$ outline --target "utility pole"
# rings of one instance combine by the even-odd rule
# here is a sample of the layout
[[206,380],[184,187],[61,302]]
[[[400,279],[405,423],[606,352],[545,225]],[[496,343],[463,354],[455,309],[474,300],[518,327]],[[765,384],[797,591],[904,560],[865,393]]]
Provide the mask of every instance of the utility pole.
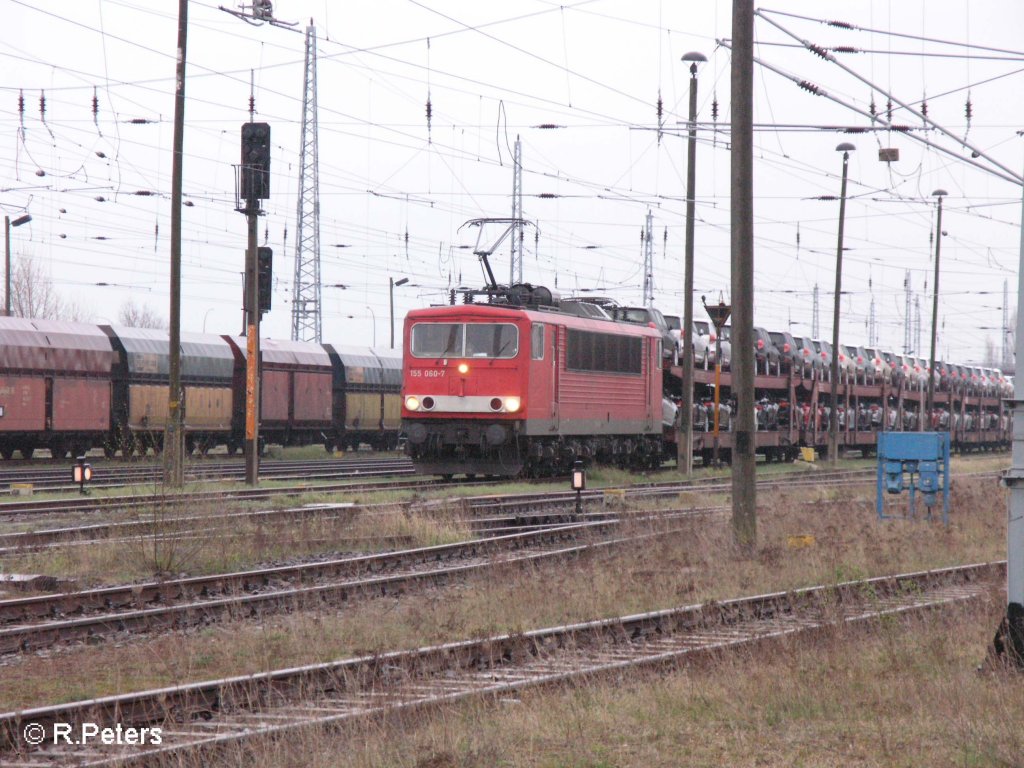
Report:
[[692,429],[693,399],[693,371],[694,361],[692,332],[694,321],[693,293],[694,271],[695,203],[696,125],[697,97],[697,74],[699,62],[706,62],[706,56],[696,51],[683,55],[682,60],[690,62],[687,163],[686,214],[684,269],[684,309],[681,336],[683,343],[682,376],[682,391],[683,399],[680,415],[680,430],[677,441],[677,468],[687,477],[692,476],[693,456],[693,433]]
[[945,189],[935,189],[931,195],[938,197],[938,207],[936,233],[932,320],[930,347],[930,354],[926,372],[928,376],[927,403],[925,414],[929,421],[934,408],[934,373],[937,369],[936,360],[936,344],[938,325],[939,273],[942,232],[942,206],[944,196],[948,194]]
[[517,135],[514,147],[512,209],[513,228],[511,234],[510,285],[523,283],[523,227],[522,220],[523,216],[522,197],[522,168],[521,145],[520,137]]
[[819,299],[819,287],[816,282],[813,288],[812,332],[812,339],[820,339]]
[[1008,281],[1004,279],[1003,294],[1002,321],[1002,338],[1001,361],[1001,367],[1004,373],[1008,370],[1011,364],[1009,345],[1010,332],[1009,323],[1008,292]]
[[[1003,483],[1009,488],[1007,538],[1007,608],[994,639],[993,652],[1001,661],[1018,669],[1024,668],[1024,427],[1024,375],[1018,373],[1014,378],[1014,392],[1012,402],[1012,421],[1013,427],[1011,467],[1003,476]],[[1024,312],[1019,311],[1024,304],[1024,196],[1022,198],[1020,251],[1019,255],[1017,312],[1015,334],[1015,353],[1017,361],[1024,361]]]
[[905,299],[905,310],[904,317],[905,321],[904,332],[903,354],[909,354],[912,348],[911,345],[911,310],[912,306],[911,295],[911,273],[908,269],[905,273],[904,285]]
[[316,30],[311,21],[306,30],[305,47],[305,65],[301,146],[299,164],[299,185],[296,224],[296,245],[292,313],[292,340],[322,342],[322,310],[321,295],[318,160],[318,135]]
[[179,0],[176,77],[172,164],[170,290],[169,323],[169,369],[168,418],[165,429],[163,479],[165,486],[180,489],[183,485],[184,445],[180,345],[181,269],[181,227],[185,89],[188,0]]
[[245,214],[247,222],[247,241],[244,302],[246,314],[246,339],[247,343],[245,425],[246,484],[258,485],[259,468],[260,354],[259,332],[261,311],[257,241],[257,221],[261,211],[260,200],[269,198],[270,174],[270,125],[250,122],[241,126],[241,163],[239,167],[240,193],[246,204],[236,209]]
[[644,271],[643,300],[644,306],[649,308],[653,306],[654,281],[653,278],[653,213],[649,210],[646,217],[646,221],[643,238],[644,244]]
[[872,279],[869,278],[870,303],[868,332],[869,340],[869,346],[875,348],[877,344],[877,336],[876,305],[873,290]]
[[737,399],[732,458],[732,525],[735,544],[745,553],[752,554],[757,545],[754,375],[753,334],[753,275],[754,271],[753,200],[753,0],[733,0],[732,11],[733,54],[731,68],[732,117],[731,178],[731,227],[732,347],[734,352],[731,359],[733,391]]
[[921,345],[922,321],[919,293],[914,295],[914,343],[913,347],[910,351],[916,355],[920,355]]
[[832,345],[831,378],[830,388],[831,396],[831,408],[829,416],[829,431],[828,440],[829,462],[834,468],[838,463],[838,419],[839,360],[840,354],[839,339],[842,275],[844,229],[849,153],[855,149],[854,144],[843,142],[836,147],[836,151],[842,151],[842,171],[836,263]]

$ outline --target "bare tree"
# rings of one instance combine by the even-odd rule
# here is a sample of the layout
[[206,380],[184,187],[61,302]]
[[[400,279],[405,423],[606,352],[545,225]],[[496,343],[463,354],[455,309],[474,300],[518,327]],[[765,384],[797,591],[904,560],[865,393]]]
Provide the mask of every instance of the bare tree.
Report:
[[140,305],[129,299],[121,307],[117,318],[121,324],[130,327],[166,330],[169,322],[147,305]]
[[52,279],[43,266],[27,256],[20,256],[14,264],[11,276],[11,312],[13,316],[81,322],[88,318],[88,313],[76,302],[67,300],[55,289]]

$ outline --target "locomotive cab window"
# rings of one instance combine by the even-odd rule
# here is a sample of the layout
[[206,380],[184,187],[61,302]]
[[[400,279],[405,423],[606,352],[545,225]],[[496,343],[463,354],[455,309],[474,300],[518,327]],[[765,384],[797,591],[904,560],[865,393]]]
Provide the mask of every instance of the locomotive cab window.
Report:
[[536,360],[544,360],[544,344],[545,338],[544,325],[541,323],[533,323],[531,329],[531,359]]
[[465,327],[465,357],[501,359],[514,358],[518,353],[518,329],[514,324],[496,323],[468,323]]
[[506,323],[418,323],[413,326],[411,336],[411,352],[414,357],[423,358],[469,357],[476,358],[504,359],[513,358],[518,354],[518,330],[515,325]]
[[464,325],[459,323],[418,323],[413,326],[411,336],[411,351],[414,356],[423,358],[432,357],[461,357],[464,344]]

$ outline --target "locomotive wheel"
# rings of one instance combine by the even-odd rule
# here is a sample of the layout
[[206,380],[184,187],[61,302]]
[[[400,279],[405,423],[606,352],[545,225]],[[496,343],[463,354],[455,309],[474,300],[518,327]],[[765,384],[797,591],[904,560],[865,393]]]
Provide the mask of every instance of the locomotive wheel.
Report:
[[5,460],[9,460],[13,459],[14,449],[10,447],[5,446],[0,449],[0,454]]
[[19,451],[23,459],[27,460],[32,458],[34,451],[34,447],[29,446],[19,448]]
[[185,437],[185,452],[187,456],[191,456],[194,452],[196,447],[196,441],[195,436],[189,435]]
[[324,439],[324,448],[328,454],[333,454],[335,449],[335,442],[331,439]]
[[116,449],[110,443],[105,441],[102,448],[105,458],[109,459],[113,459],[116,454]]
[[50,447],[51,455],[53,459],[63,459],[67,457],[68,452],[67,448],[62,440],[57,440],[52,443]]
[[446,482],[450,482],[453,478],[453,474],[451,473],[444,473],[440,475],[441,479]]

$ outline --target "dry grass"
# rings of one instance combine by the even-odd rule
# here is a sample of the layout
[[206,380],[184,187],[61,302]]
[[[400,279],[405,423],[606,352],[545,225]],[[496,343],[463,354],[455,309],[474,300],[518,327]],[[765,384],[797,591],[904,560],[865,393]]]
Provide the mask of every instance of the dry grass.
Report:
[[[951,527],[897,520],[878,523],[871,503],[807,505],[807,491],[762,496],[758,556],[745,560],[733,552],[726,516],[684,524],[679,532],[571,562],[552,563],[529,571],[513,567],[494,570],[461,588],[449,588],[400,599],[388,598],[354,604],[342,611],[319,609],[251,621],[222,624],[204,630],[127,643],[122,647],[85,648],[48,657],[26,657],[0,674],[0,706],[27,706],[337,658],[349,655],[524,629],[877,574],[1000,558],[1004,555],[1005,499],[995,480],[973,480],[956,484]],[[816,545],[801,549],[787,548],[789,535],[813,534]]]
[[478,768],[676,766],[710,767],[809,766],[822,767],[1021,766],[1024,736],[1014,725],[1024,714],[1024,691],[1019,676],[974,672],[995,626],[998,608],[990,604],[875,625],[870,632],[848,629],[811,643],[789,642],[666,673],[634,672],[587,686],[525,692],[520,698],[468,702],[426,715],[409,715],[332,732],[311,732],[218,755],[217,764],[227,766],[378,768]]
[[[24,573],[38,573],[75,579],[81,585],[120,583],[163,576],[197,575],[232,571],[284,560],[328,553],[369,552],[398,547],[428,546],[465,540],[475,537],[467,525],[453,514],[442,512],[428,516],[396,506],[363,513],[358,510],[338,515],[302,515],[290,520],[262,521],[258,518],[240,517],[223,520],[221,509],[184,507],[171,503],[153,515],[159,536],[140,535],[119,540],[63,545],[36,552],[4,557],[3,570]],[[193,519],[183,524],[176,519],[187,516]]]

